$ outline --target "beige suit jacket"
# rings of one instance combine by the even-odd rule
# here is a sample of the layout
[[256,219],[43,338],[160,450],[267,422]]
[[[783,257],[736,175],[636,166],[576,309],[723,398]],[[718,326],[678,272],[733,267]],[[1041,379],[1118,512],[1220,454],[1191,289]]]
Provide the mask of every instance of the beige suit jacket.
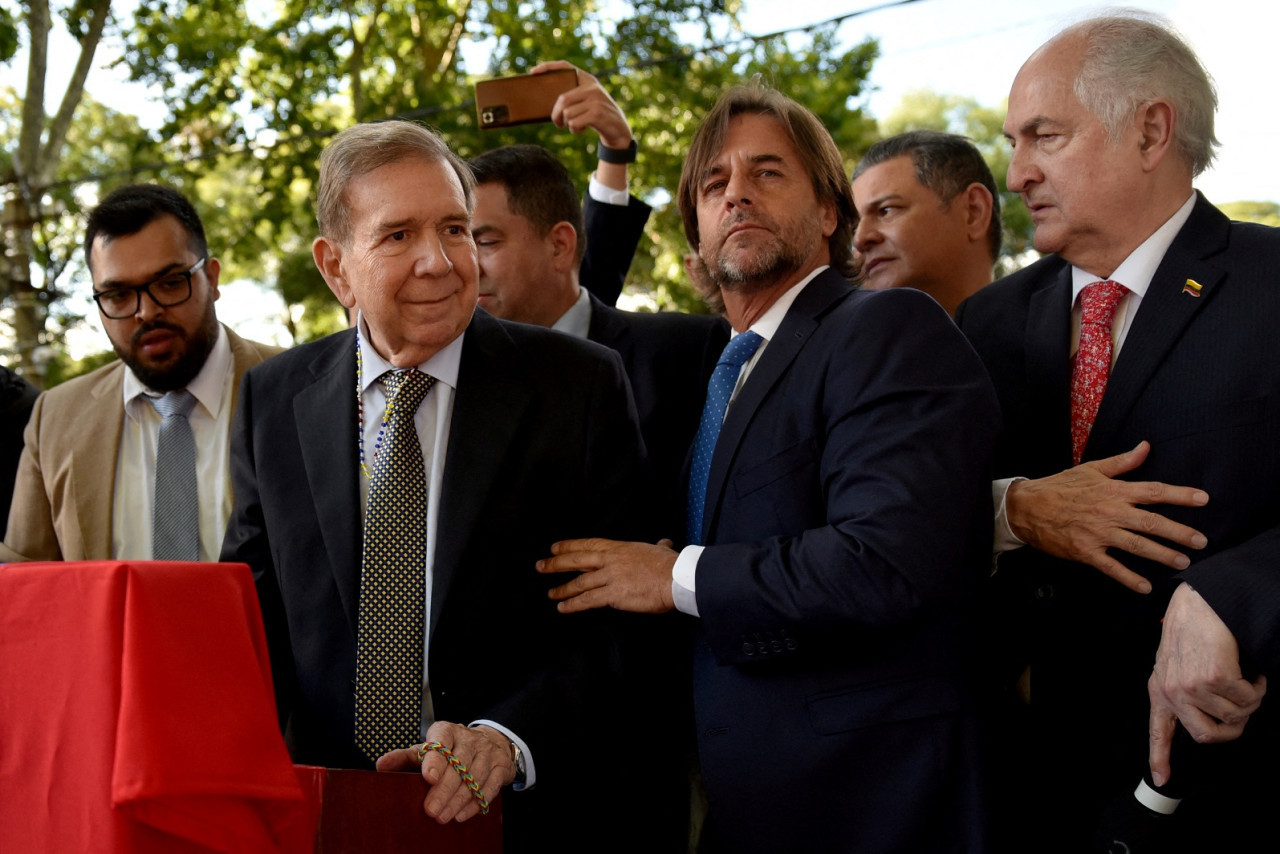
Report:
[[[0,562],[36,560],[102,560],[111,558],[113,490],[124,415],[123,392],[124,363],[117,360],[84,376],[69,381],[39,395],[26,429],[4,543],[0,544]],[[237,405],[240,381],[245,371],[282,349],[249,341],[226,329],[234,363],[232,410]]]

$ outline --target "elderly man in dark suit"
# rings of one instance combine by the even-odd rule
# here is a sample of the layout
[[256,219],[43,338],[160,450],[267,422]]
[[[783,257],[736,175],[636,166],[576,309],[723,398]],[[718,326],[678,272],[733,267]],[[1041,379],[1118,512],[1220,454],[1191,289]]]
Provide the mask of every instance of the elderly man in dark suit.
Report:
[[[421,765],[430,789],[424,809],[439,821],[468,819],[481,806],[438,752],[419,753],[418,744],[437,741],[465,764],[488,800],[510,783],[521,789],[504,805],[507,850],[592,849],[594,821],[607,828],[612,814],[606,791],[585,775],[598,758],[596,738],[608,722],[613,646],[594,621],[567,623],[557,616],[531,563],[556,538],[587,523],[624,530],[643,472],[643,448],[623,373],[615,353],[534,327],[502,322],[476,309],[477,266],[470,228],[471,173],[431,131],[403,121],[356,126],[338,135],[322,154],[315,260],[339,300],[360,310],[358,327],[292,350],[280,364],[246,377],[232,443],[236,502],[222,557],[253,567],[268,633],[280,711],[300,762],[389,770]],[[562,840],[553,824],[572,805],[585,811],[582,840]]]
[[711,379],[689,474],[688,546],[682,548],[595,539],[559,543],[541,571],[582,571],[552,593],[566,612],[605,606],[651,613],[678,610],[696,619],[693,674],[699,757],[710,804],[706,844],[725,851],[985,851],[973,700],[967,678],[967,607],[986,568],[986,465],[998,426],[996,402],[980,363],[946,313],[929,296],[907,289],[860,293],[851,287],[854,204],[836,145],[814,114],[777,92],[757,85],[733,90],[722,98],[695,134],[678,193],[687,236],[720,286],[735,333]]
[[1154,18],[1123,15],[1087,20],[1066,30],[1032,54],[1013,83],[1004,131],[1014,148],[1007,181],[1033,213],[1036,248],[1052,255],[974,295],[956,316],[992,373],[1004,409],[1005,432],[996,461],[997,622],[1015,641],[1002,645],[1030,665],[1030,737],[1006,744],[1006,756],[1035,758],[1007,788],[1033,796],[1030,804],[1007,803],[1001,823],[1029,817],[1032,835],[1011,839],[1011,850],[1086,851],[1107,800],[1132,790],[1144,772],[1149,726],[1152,779],[1140,791],[1143,804],[1167,810],[1156,785],[1180,780],[1177,756],[1170,775],[1168,752],[1177,719],[1197,740],[1238,742],[1190,748],[1200,758],[1196,792],[1175,816],[1182,826],[1164,850],[1251,850],[1253,822],[1241,819],[1275,802],[1276,733],[1261,703],[1265,679],[1280,661],[1280,458],[1274,451],[1280,431],[1280,286],[1280,231],[1230,222],[1191,187],[1213,156],[1216,95],[1198,59],[1182,40]]

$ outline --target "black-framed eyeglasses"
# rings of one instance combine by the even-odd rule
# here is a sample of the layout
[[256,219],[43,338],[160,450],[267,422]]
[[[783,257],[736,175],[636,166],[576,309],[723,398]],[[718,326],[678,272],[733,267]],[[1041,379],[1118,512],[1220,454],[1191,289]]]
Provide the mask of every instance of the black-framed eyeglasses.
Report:
[[141,295],[145,292],[158,306],[171,307],[185,303],[192,295],[192,276],[200,271],[206,263],[207,256],[202,258],[188,270],[169,273],[158,279],[143,285],[114,288],[93,293],[93,298],[104,316],[111,319],[122,319],[135,315],[141,306]]

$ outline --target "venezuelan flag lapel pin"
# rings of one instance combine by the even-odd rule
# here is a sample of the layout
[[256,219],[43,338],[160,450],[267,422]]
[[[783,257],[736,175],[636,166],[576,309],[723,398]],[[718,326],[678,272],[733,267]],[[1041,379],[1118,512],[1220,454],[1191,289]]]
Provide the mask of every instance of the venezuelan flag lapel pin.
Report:
[[1181,293],[1197,298],[1201,297],[1202,287],[1204,286],[1192,279],[1187,278]]

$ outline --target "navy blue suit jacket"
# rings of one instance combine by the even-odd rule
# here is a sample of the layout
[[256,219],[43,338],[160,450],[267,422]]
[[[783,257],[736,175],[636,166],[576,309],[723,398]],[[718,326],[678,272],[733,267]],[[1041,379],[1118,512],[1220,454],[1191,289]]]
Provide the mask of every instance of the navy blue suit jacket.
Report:
[[[1211,497],[1205,508],[1155,507],[1151,509],[1205,533],[1208,547],[1187,552],[1193,565],[1180,573],[1117,551],[1112,555],[1153,582],[1152,595],[1133,594],[1091,567],[1049,558],[1027,546],[1001,556],[993,590],[1007,636],[1001,652],[1016,656],[1011,670],[1030,662],[1036,745],[1012,748],[1052,757],[1054,787],[1074,793],[1066,814],[1043,819],[1050,843],[1075,851],[1091,831],[1104,802],[1119,791],[1133,789],[1146,764],[1147,683],[1160,635],[1160,622],[1175,583],[1187,580],[1202,594],[1238,639],[1246,668],[1272,674],[1280,660],[1280,284],[1280,229],[1231,222],[1201,196],[1158,268],[1125,339],[1109,380],[1083,460],[1107,458],[1149,440],[1152,447],[1146,463],[1123,479],[1202,487]],[[1005,430],[994,462],[996,477],[1042,477],[1070,468],[1069,412],[1071,271],[1066,261],[1051,255],[975,294],[959,308],[956,319],[989,368],[1003,407]],[[1275,743],[1265,704],[1246,729],[1246,741],[1214,786],[1221,806],[1237,800],[1252,751],[1257,773],[1269,778]],[[1203,286],[1198,298],[1183,291],[1189,279]]]
[[[498,321],[478,308],[465,334],[450,430],[433,571],[428,670],[435,716],[456,723],[488,718],[508,726],[526,741],[537,762],[537,786],[504,799],[507,851],[561,849],[564,811],[583,808],[585,821],[607,825],[614,812],[603,787],[582,787],[579,774],[600,760],[592,724],[612,717],[616,649],[596,614],[584,621],[559,615],[545,593],[558,579],[536,575],[534,565],[555,541],[593,530],[623,537],[632,534],[634,484],[643,480],[643,446],[618,356],[598,346],[531,326]],[[298,762],[339,767],[370,767],[353,743],[355,658],[362,540],[355,399],[355,332],[348,330],[291,350],[245,375],[232,433],[232,474],[236,501],[221,557],[251,565],[256,581],[271,653],[278,706]]]
[[627,206],[598,202],[588,194],[583,205],[584,227],[586,246],[580,268],[580,284],[609,307],[615,305],[624,285],[626,276],[653,208],[632,195]]
[[937,302],[915,290],[860,292],[830,269],[804,287],[727,412],[709,472],[704,542],[695,580],[700,617],[693,664],[699,752],[715,830],[724,851],[980,852],[984,850],[979,772],[966,661],[968,607],[987,568],[990,547],[988,457],[999,427],[996,401],[979,360]]

